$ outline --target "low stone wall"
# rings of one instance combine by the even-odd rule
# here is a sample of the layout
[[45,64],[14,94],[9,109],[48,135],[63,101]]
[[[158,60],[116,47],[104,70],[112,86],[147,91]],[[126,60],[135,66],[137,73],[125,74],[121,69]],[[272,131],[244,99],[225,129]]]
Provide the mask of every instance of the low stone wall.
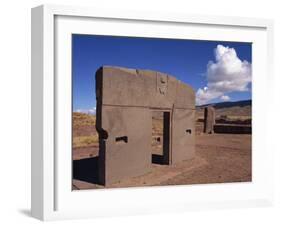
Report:
[[[239,134],[250,134],[252,133],[252,129],[251,124],[244,125],[242,124],[220,124],[218,123],[214,125],[214,133],[218,133]],[[204,125],[203,120],[198,120],[196,123],[196,134],[198,135],[204,132]]]
[[221,133],[238,134],[250,134],[252,133],[252,129],[251,125],[242,125],[224,124],[215,124],[214,127],[214,132],[217,133]]

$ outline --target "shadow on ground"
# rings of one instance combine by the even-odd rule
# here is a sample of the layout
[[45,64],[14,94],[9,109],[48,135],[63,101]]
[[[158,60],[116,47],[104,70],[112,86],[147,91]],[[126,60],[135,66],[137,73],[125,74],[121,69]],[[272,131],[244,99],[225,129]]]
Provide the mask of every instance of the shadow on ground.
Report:
[[18,212],[26,216],[31,217],[32,217],[31,212],[31,210],[27,209],[21,209],[17,210],[20,211]]
[[87,182],[89,183],[100,184],[98,180],[98,157],[94,157],[92,158],[91,158],[76,160],[73,161],[73,179],[75,179]]
[[[98,171],[98,156],[95,157],[83,159],[73,161],[73,179],[74,179],[94,184],[102,185],[99,183],[98,176],[99,172]],[[152,154],[152,162],[153,164],[157,164],[164,165],[163,160],[163,155]]]
[[152,154],[152,162],[153,164],[157,164],[164,165],[163,155],[156,154]]

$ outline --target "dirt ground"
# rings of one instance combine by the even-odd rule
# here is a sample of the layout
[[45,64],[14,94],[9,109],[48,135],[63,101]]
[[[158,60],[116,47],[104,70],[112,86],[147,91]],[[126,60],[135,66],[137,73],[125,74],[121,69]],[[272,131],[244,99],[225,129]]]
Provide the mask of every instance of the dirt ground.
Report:
[[[198,184],[210,183],[243,182],[251,181],[252,177],[251,170],[251,135],[245,134],[198,134],[196,137],[196,157],[190,160],[184,161],[171,166],[152,163],[151,172],[141,176],[121,181],[110,186],[112,188],[144,186],[175,185]],[[73,189],[82,189],[105,188],[99,184],[97,179],[98,171],[97,163],[98,159],[98,145],[76,148],[73,151]]]

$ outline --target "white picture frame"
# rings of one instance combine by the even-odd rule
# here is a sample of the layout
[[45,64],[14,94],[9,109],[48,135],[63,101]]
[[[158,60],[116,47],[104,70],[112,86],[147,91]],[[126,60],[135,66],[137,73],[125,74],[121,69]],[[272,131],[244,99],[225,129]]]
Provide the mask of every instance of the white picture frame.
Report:
[[[273,40],[273,24],[271,20],[247,18],[189,15],[147,12],[140,12],[94,9],[79,7],[48,5],[44,5],[32,9],[32,187],[31,213],[33,217],[43,220],[49,220],[137,214],[181,211],[198,209],[238,207],[247,207],[271,205],[273,201],[273,154],[266,139],[267,133],[266,121],[267,117],[267,97],[270,93],[272,84]],[[137,36],[146,37],[166,37],[211,40],[248,41],[253,42],[253,144],[252,148],[253,156],[253,181],[248,183],[215,184],[118,189],[108,189],[81,191],[77,192],[71,190],[71,144],[69,140],[71,136],[71,122],[69,105],[71,100],[71,64],[71,51],[69,47],[69,36],[72,33]],[[159,28],[156,34],[154,28]],[[64,103],[64,108],[59,107]]]

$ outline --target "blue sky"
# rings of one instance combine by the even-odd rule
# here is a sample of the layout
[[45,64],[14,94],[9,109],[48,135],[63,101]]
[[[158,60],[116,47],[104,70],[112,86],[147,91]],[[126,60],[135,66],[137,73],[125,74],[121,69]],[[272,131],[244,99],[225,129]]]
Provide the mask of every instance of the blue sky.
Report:
[[[140,38],[88,35],[82,35],[72,34],[72,41],[73,105],[73,111],[86,111],[95,107],[95,73],[97,69],[103,65],[110,65],[141,69],[147,69],[159,71],[173,75],[178,79],[191,85],[197,93],[201,103],[219,102],[228,100],[233,101],[251,99],[251,83],[249,80],[250,73],[248,69],[251,67],[252,57],[252,48],[251,43],[225,42],[217,41],[182,40],[172,39]],[[221,87],[221,83],[229,87]],[[242,90],[238,86],[245,86]],[[224,81],[217,81],[220,79]]]

